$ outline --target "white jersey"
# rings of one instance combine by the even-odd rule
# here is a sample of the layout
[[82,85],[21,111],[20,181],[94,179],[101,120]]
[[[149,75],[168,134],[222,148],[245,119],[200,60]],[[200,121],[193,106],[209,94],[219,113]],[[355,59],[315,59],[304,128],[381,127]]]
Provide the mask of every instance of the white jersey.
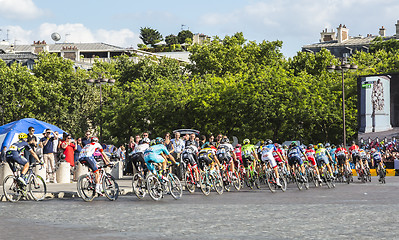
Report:
[[149,144],[145,143],[144,144],[140,144],[135,147],[134,152],[134,153],[138,153],[139,152],[144,153],[145,150],[149,148]]
[[225,152],[229,155],[227,156],[231,156],[231,152],[234,152],[234,148],[233,148],[232,144],[228,143],[222,143],[224,144],[220,144],[218,148],[217,153]]
[[88,144],[81,150],[79,157],[79,158],[88,157],[92,157],[95,151],[98,150],[101,152],[103,151],[103,150],[102,146],[98,143],[97,142],[93,142]]

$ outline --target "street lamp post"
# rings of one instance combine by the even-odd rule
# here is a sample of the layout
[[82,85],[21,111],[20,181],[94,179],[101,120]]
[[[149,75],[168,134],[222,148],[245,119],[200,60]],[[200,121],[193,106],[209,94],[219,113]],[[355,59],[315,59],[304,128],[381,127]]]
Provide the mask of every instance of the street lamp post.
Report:
[[101,117],[102,111],[102,85],[104,84],[108,84],[112,85],[116,82],[115,81],[114,79],[109,79],[101,77],[102,78],[94,79],[87,79],[86,82],[87,84],[92,85],[99,85],[100,89],[100,117],[100,141],[102,144],[102,115]]
[[331,65],[327,67],[327,69],[329,72],[333,72],[335,69],[337,72],[341,71],[342,75],[342,109],[343,113],[342,117],[343,121],[343,143],[345,148],[347,147],[346,142],[346,128],[345,109],[345,90],[344,77],[344,73],[349,70],[355,70],[359,67],[356,65],[351,65],[347,63],[347,59],[345,57],[341,59],[341,65],[339,66]]

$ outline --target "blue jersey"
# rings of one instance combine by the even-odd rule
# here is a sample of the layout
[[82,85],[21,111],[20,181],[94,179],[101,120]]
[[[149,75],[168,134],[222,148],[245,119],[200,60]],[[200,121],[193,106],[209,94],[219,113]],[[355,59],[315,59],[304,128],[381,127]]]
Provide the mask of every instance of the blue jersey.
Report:
[[288,152],[288,155],[290,158],[295,157],[302,158],[300,157],[304,154],[302,149],[300,147],[296,146],[291,148],[290,148]]
[[372,158],[377,161],[381,161],[382,160],[381,153],[377,151],[373,153],[372,154]]
[[329,153],[333,160],[335,159],[335,154],[336,148],[332,148],[329,152]]
[[20,140],[17,142],[12,144],[9,148],[7,152],[7,155],[11,155],[13,151],[15,151],[19,154],[24,151],[25,151],[25,148],[28,151],[32,150],[31,149],[30,144],[29,146],[28,142],[21,140]]
[[152,153],[159,155],[162,153],[166,154],[164,155],[169,155],[169,151],[167,150],[166,146],[165,146],[162,144],[158,144],[153,146],[152,146],[145,150],[144,153],[145,155],[151,152]]

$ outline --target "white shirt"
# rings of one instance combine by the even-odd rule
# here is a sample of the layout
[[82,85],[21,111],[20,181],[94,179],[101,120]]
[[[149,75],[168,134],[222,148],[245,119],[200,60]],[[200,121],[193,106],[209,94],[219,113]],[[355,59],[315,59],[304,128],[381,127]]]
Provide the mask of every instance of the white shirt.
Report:
[[180,153],[184,150],[185,146],[185,142],[181,139],[176,140],[175,138],[171,140],[172,143],[174,147],[176,153]]
[[88,157],[92,157],[95,151],[98,150],[101,152],[103,151],[103,150],[102,146],[98,143],[97,142],[93,142],[88,144],[82,149],[82,151],[80,153],[79,158]]

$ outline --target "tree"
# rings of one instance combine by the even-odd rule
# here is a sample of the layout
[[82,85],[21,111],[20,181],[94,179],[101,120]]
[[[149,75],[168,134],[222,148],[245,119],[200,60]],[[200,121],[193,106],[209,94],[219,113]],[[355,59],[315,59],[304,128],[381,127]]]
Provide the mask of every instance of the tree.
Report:
[[192,43],[193,37],[193,33],[189,30],[183,30],[179,32],[177,38],[178,36],[178,41],[181,45],[182,44],[187,42],[187,39],[190,39]]
[[140,34],[139,38],[143,41],[144,44],[149,45],[149,44],[153,47],[155,46],[153,45],[163,40],[163,38],[161,34],[156,30],[148,27],[143,27],[145,28],[140,28]]
[[167,36],[166,35],[165,40],[166,44],[170,46],[172,45],[180,43],[178,41],[178,37],[172,34],[171,34]]

